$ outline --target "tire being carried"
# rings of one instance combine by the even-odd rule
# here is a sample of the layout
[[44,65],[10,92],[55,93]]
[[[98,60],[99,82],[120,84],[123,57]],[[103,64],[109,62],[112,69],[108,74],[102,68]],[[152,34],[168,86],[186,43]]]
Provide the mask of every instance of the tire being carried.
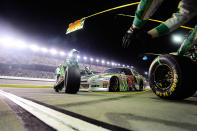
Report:
[[74,65],[70,67],[68,67],[66,68],[65,75],[64,85],[65,89],[65,93],[76,94],[79,90],[80,86],[80,82],[81,76],[80,78],[80,73],[79,69],[75,66]]
[[166,99],[179,100],[184,99],[191,96],[195,93],[197,89],[195,80],[193,80],[197,77],[191,75],[196,75],[196,64],[190,59],[186,57],[180,56],[176,56],[167,54],[158,57],[153,61],[150,67],[149,72],[149,82],[150,86],[155,94],[161,98]]

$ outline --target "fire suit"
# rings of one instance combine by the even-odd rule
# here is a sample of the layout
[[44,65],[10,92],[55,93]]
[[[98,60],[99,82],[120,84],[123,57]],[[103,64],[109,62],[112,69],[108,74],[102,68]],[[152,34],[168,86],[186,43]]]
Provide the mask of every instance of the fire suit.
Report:
[[[197,45],[197,25],[196,25],[192,32],[189,36],[189,37],[186,38],[188,39],[185,39],[181,46],[178,50],[177,52],[180,56],[181,55],[187,54],[187,52],[191,47],[192,49],[193,45]],[[192,52],[194,53],[195,56],[196,54],[196,52]]]
[[[179,3],[178,7],[177,12],[173,14],[171,18],[168,19],[168,20],[156,27],[154,29],[158,32],[159,36],[166,34],[173,31],[190,20],[195,16],[197,15],[197,0],[181,0]],[[133,25],[140,28],[145,24],[146,20],[148,20],[154,13],[160,5],[164,0],[141,0],[141,1],[137,8],[135,15],[136,17],[134,18]],[[182,47],[178,50],[178,54],[181,54],[187,50],[185,49],[187,49],[193,45],[196,40],[195,34],[196,33],[192,33],[190,38],[189,36],[186,41],[182,44]],[[195,28],[192,32],[196,32],[196,26]]]
[[64,66],[67,67],[65,66],[71,67],[69,66],[75,65],[79,70],[81,73],[81,70],[78,64],[78,59],[76,58],[70,58],[66,59]]
[[56,84],[58,82],[61,75],[61,67],[58,66],[56,69],[55,76],[56,74]]

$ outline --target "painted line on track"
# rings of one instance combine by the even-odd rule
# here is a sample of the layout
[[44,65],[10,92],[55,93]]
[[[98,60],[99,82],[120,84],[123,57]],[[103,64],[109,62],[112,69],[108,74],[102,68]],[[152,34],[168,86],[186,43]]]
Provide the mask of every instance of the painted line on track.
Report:
[[[143,90],[145,91],[135,92],[100,92],[90,91],[85,88],[81,85],[80,88],[83,89],[88,92],[98,94],[112,94],[127,95],[132,95],[139,94],[151,91],[151,89]],[[24,88],[53,88],[53,86],[45,85],[22,85],[8,84],[0,84],[0,87],[9,87]]]
[[17,87],[21,88],[19,87],[24,88],[53,88],[53,86],[47,85],[23,85],[9,84],[0,84],[0,87]]
[[17,96],[10,93],[5,92],[1,90],[0,89],[0,94],[6,97],[29,112],[48,125],[53,128],[59,131],[77,131],[75,130],[84,131],[106,131],[108,130],[99,126],[94,125],[85,121],[75,118],[57,111],[42,105],[36,103],[31,101]]
[[99,92],[91,91],[85,88],[81,85],[80,88],[85,89],[87,92],[99,94],[113,94],[126,95],[132,95],[139,94],[151,91],[153,89],[148,89],[143,91],[133,92]]

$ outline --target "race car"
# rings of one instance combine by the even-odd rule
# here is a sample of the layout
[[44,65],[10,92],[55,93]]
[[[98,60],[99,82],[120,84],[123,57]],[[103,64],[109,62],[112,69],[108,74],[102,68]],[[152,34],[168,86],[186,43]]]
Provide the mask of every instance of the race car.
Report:
[[81,82],[80,83],[82,87],[86,89],[89,88],[88,79],[97,74],[94,72],[94,74],[88,74],[83,72],[85,71],[82,71],[81,74]]
[[121,68],[111,68],[104,71],[105,72],[97,75],[95,75],[89,78],[87,84],[88,82],[89,87],[88,90],[93,91],[106,91],[113,92],[126,91],[130,91],[135,90],[140,91],[144,90],[144,86],[145,78],[139,74],[139,73],[134,70],[133,69],[120,67]]

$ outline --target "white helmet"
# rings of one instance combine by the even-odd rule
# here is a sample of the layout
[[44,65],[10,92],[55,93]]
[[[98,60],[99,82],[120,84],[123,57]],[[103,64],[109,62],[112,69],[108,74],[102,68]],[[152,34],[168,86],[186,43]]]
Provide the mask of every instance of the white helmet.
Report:
[[85,66],[85,70],[89,70],[89,67],[87,66]]
[[79,51],[75,49],[72,49],[70,52],[71,56],[72,55],[76,53],[77,53],[78,55]]

